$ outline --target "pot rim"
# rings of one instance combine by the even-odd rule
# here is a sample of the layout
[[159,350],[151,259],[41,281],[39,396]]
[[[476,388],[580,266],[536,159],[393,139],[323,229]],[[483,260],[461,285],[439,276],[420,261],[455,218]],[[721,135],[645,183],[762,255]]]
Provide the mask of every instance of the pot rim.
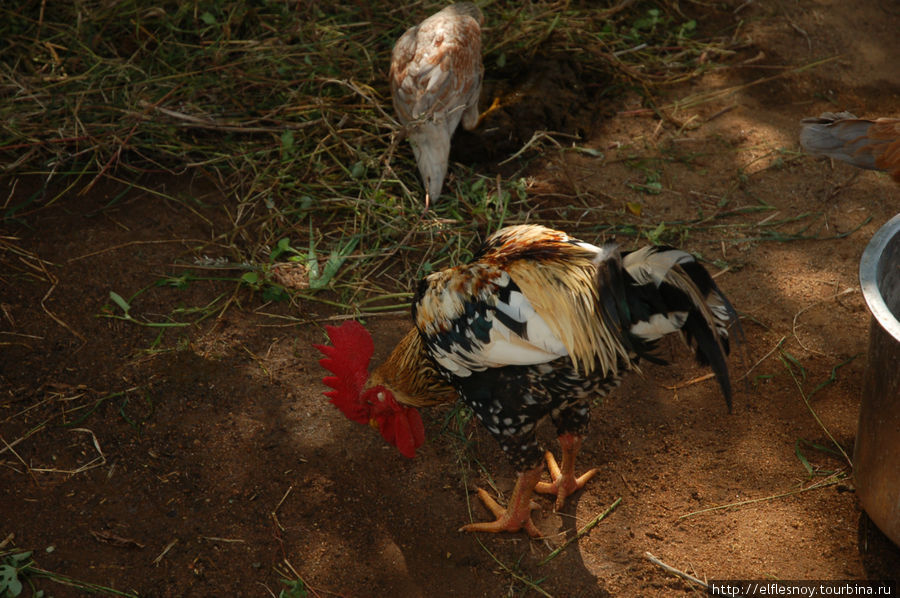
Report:
[[871,313],[882,329],[892,336],[896,341],[900,342],[900,322],[890,309],[886,303],[880,287],[879,272],[883,256],[889,243],[896,238],[896,242],[900,243],[900,214],[897,214],[887,222],[874,234],[863,253],[860,261],[859,278],[863,296]]

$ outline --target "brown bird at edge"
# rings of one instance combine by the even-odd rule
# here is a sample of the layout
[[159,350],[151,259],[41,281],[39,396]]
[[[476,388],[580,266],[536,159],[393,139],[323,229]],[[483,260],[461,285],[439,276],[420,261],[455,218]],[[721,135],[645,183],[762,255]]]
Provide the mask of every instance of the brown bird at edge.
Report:
[[[562,508],[567,497],[583,487],[597,469],[575,476],[575,461],[588,427],[591,401],[608,393],[641,359],[666,364],[655,352],[658,339],[673,332],[681,335],[700,362],[711,366],[730,410],[731,387],[726,359],[729,347],[729,326],[738,322],[736,313],[709,274],[690,254],[673,248],[649,246],[625,253],[612,243],[599,247],[575,239],[562,232],[536,225],[507,226],[490,236],[471,262],[430,274],[420,281],[411,309],[415,326],[396,346],[391,354],[370,376],[368,369],[374,343],[364,326],[351,320],[338,327],[326,327],[332,345],[316,345],[325,356],[319,363],[335,375],[322,380],[332,389],[325,394],[349,419],[375,427],[408,458],[424,443],[424,427],[416,407],[460,399],[492,434],[519,475],[506,509],[481,488],[478,495],[497,518],[492,522],[466,524],[460,531],[513,532],[524,528],[532,537],[541,535],[530,515],[533,491],[556,495],[556,510]],[[555,424],[563,453],[561,465],[539,445],[535,433],[536,425],[547,416]],[[540,481],[546,459],[552,481]]]
[[895,181],[900,182],[900,118],[880,118],[873,120],[859,118],[848,112],[833,113],[827,112],[817,117],[806,118],[801,121],[800,143],[807,153],[817,156],[825,156],[843,161],[863,169],[887,171]]
[[483,77],[481,38],[482,12],[472,2],[460,2],[446,7],[405,32],[393,47],[389,74],[393,104],[400,123],[406,128],[426,192],[425,201],[426,208],[439,198],[448,167],[451,138],[459,123],[469,131],[479,124],[478,103]]

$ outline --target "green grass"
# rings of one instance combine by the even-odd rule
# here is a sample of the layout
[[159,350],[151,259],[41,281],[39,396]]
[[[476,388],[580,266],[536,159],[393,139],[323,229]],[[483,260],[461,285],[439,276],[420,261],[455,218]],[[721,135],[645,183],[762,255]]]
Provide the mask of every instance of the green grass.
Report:
[[[38,567],[34,557],[34,551],[20,551],[16,549],[1,549],[0,554],[0,598],[17,598],[22,595],[34,598],[41,598],[52,595],[37,587],[41,585],[38,580],[46,579],[62,585],[76,589],[86,595],[99,595],[137,598],[138,594],[131,592],[123,592],[110,587],[83,581]],[[53,547],[48,547],[46,552],[51,552]]]
[[[232,225],[213,242],[229,248],[238,263],[270,265],[278,248],[288,248],[310,268],[307,297],[326,287],[337,291],[336,304],[350,306],[367,296],[410,289],[416,277],[469,256],[480,239],[456,234],[459,227],[475,224],[484,235],[506,224],[555,215],[536,213],[530,206],[521,177],[497,177],[454,165],[455,177],[432,212],[421,215],[422,190],[410,152],[393,117],[386,77],[391,46],[405,28],[441,6],[442,2],[419,2],[403,7],[356,2],[337,5],[272,1],[242,4],[211,1],[152,6],[133,0],[111,4],[95,0],[73,3],[51,0],[0,7],[0,154],[11,177],[39,176],[45,189],[2,206],[2,219],[26,222],[35,211],[76,194],[89,193],[102,179],[152,191],[154,177],[190,175],[214,182],[222,192]],[[537,55],[579,62],[587,78],[606,82],[610,90],[636,88],[652,103],[653,88],[698,76],[729,56],[736,44],[727,34],[699,37],[696,21],[683,14],[677,3],[662,0],[619,4],[604,8],[588,3],[545,0],[525,3],[493,1],[482,2],[487,19],[483,43],[488,81],[525,71]],[[243,282],[278,299],[278,285],[260,273],[244,275]],[[131,301],[112,299],[119,316],[128,319]],[[524,163],[542,150],[538,143],[520,158]],[[191,200],[167,196],[171,199],[191,208]],[[143,325],[172,325],[131,318]]]
[[[784,231],[784,221],[754,227],[728,218],[736,211],[723,196],[719,211],[691,221],[657,222],[642,217],[639,202],[615,197],[618,208],[595,208],[596,201],[579,196],[575,205],[534,205],[519,171],[544,153],[573,151],[605,161],[603,152],[580,146],[577,139],[541,131],[506,160],[517,173],[500,177],[470,166],[453,164],[445,193],[430,212],[422,214],[422,190],[410,152],[393,116],[386,76],[391,47],[404,29],[444,4],[422,1],[403,7],[356,2],[333,5],[271,1],[240,5],[213,1],[153,6],[132,0],[111,4],[95,0],[73,3],[51,0],[0,7],[0,154],[10,178],[39,177],[44,188],[2,205],[2,220],[25,223],[44,206],[89,192],[102,180],[120,182],[123,188],[106,206],[113,206],[131,189],[150,193],[156,200],[176,202],[200,218],[209,201],[164,193],[153,182],[160,177],[197,176],[218,186],[230,224],[213,239],[195,242],[198,257],[208,246],[231,256],[226,266],[240,278],[234,284],[260,292],[263,300],[317,301],[348,312],[377,296],[411,292],[418,277],[468,258],[485,235],[507,224],[536,219],[587,236],[628,236],[657,243],[686,243],[692,233],[719,227],[729,242],[786,241],[817,237]],[[728,30],[701,35],[696,21],[670,0],[623,2],[604,8],[591,3],[541,0],[530,2],[482,1],[487,20],[483,40],[487,82],[519,76],[540,56],[579,64],[585,85],[598,85],[609,98],[627,89],[641,94],[648,111],[671,121],[656,92],[720,67],[741,47]],[[103,315],[150,328],[183,327],[229,308],[234,302],[222,296],[207,305],[175,309],[163,319],[142,317],[132,308],[145,290],[114,289]],[[691,161],[691,156],[661,155],[625,157],[641,175],[630,184],[639,196],[663,193],[659,160]],[[306,270],[304,284],[285,284],[276,265],[286,260]],[[187,284],[199,280],[194,263],[174,274]],[[483,235],[458,234],[474,225]],[[378,309],[403,309],[402,300]],[[689,98],[692,106],[709,98]]]
[[[831,370],[829,377],[808,392],[803,387],[807,377],[806,369],[799,360],[786,350],[781,349],[780,356],[782,363],[795,384],[802,400],[813,418],[834,446],[834,450],[844,461],[848,467],[852,467],[852,460],[844,448],[834,437],[815,411],[810,401],[814,394],[837,380],[837,373],[839,369],[853,361],[858,355],[854,356],[847,360],[834,366]],[[810,471],[809,464],[804,459],[799,451],[799,444],[796,453],[806,469]]]

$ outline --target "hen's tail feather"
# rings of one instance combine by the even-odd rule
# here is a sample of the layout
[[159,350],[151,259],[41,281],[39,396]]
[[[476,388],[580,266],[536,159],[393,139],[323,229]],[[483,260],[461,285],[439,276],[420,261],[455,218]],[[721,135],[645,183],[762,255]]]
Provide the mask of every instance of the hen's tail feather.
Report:
[[865,169],[876,169],[874,155],[865,149],[869,141],[867,137],[872,121],[857,118],[849,112],[833,113],[825,112],[820,117],[803,119],[800,137],[801,146],[810,154],[835,158]]
[[800,143],[805,151],[814,156],[825,156],[843,161],[863,169],[882,170],[889,172],[894,179],[900,182],[900,119],[882,118],[874,120],[858,118],[848,112],[835,113],[825,112],[818,117],[806,118],[801,121]]
[[726,359],[729,349],[729,326],[737,321],[737,315],[730,303],[718,288],[706,269],[688,253],[667,247],[647,247],[625,254],[623,261],[626,279],[625,291],[631,316],[630,333],[633,345],[643,348],[638,354],[653,361],[662,361],[643,353],[654,348],[657,340],[667,334],[679,331],[693,349],[698,363],[711,366],[730,411],[732,406],[732,389]]

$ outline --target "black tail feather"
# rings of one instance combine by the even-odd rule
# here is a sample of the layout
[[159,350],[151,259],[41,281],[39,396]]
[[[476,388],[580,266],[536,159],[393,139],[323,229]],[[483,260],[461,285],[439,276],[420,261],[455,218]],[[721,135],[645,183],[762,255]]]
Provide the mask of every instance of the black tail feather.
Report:
[[721,292],[706,269],[688,253],[668,248],[645,248],[633,253],[631,259],[626,259],[626,289],[631,316],[631,336],[638,338],[632,344],[652,347],[659,337],[678,330],[693,349],[698,363],[710,366],[716,377],[730,413],[732,409],[732,389],[726,357],[729,351],[728,328],[739,319],[731,304]]
[[[708,302],[711,298],[718,301],[728,318],[727,324],[716,317],[716,328],[711,328],[698,305],[692,309],[682,329],[688,343],[694,345],[697,362],[702,365],[709,365],[715,374],[730,413],[732,409],[732,387],[727,362],[730,346],[727,326],[738,321],[738,316],[730,302],[719,289],[706,269],[698,262],[694,260],[679,264]],[[721,325],[722,329],[717,328]]]
[[726,357],[728,352],[727,339],[722,342],[716,338],[716,334],[698,313],[690,313],[682,329],[689,342],[692,338],[695,342],[695,353],[697,361],[702,365],[709,365],[713,371],[719,384],[730,413],[732,409],[732,389]]

